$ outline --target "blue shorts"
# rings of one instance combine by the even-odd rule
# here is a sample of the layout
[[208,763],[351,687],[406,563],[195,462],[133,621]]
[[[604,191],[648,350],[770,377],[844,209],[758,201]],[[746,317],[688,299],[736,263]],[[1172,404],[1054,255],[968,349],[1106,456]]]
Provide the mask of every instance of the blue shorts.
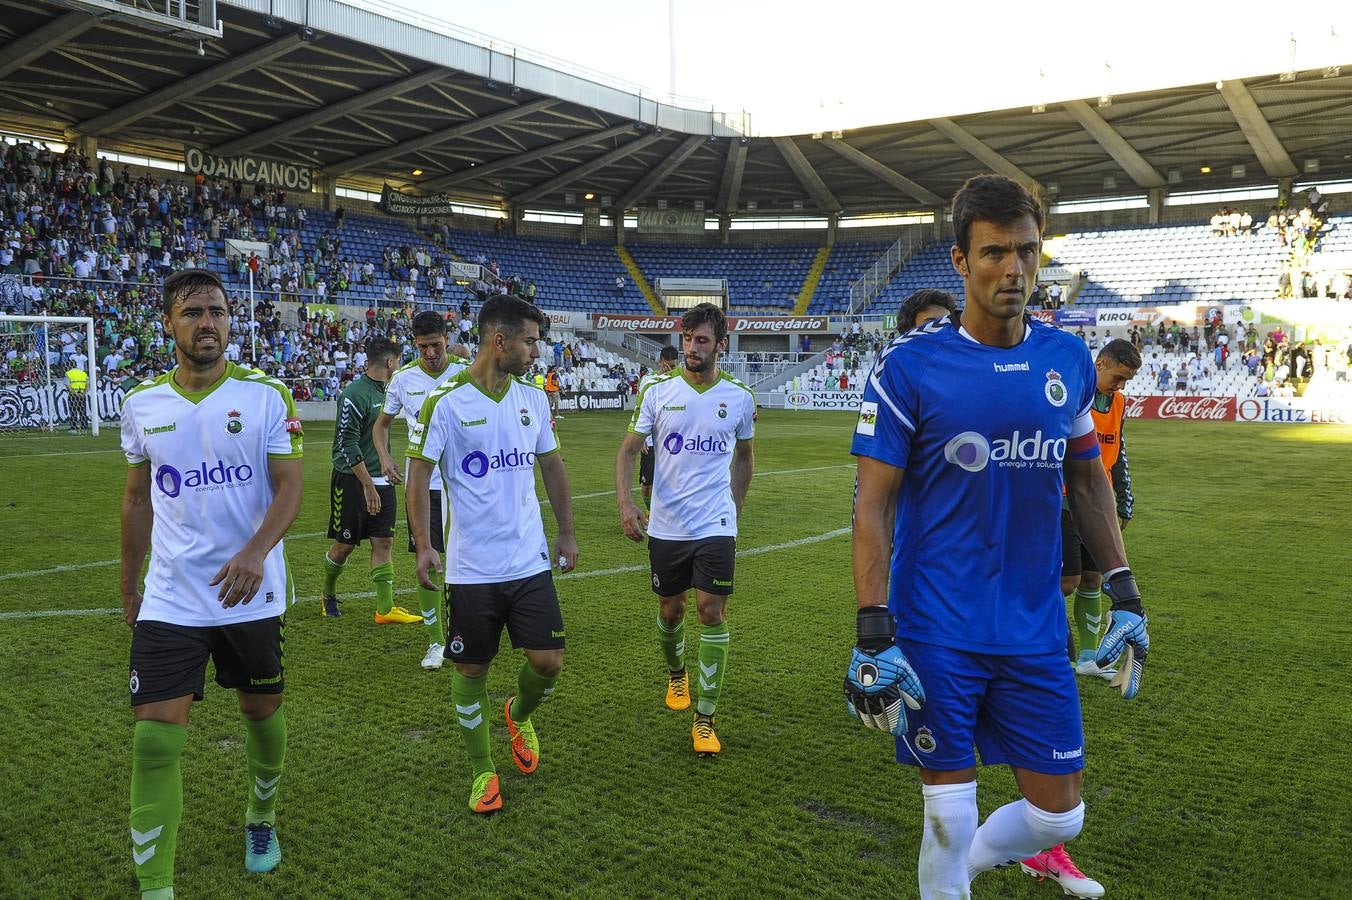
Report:
[[895,741],[898,762],[941,771],[957,770],[975,766],[974,744],[984,765],[1006,764],[1044,774],[1068,774],[1084,767],[1083,731],[1079,696],[1074,673],[1063,652],[1025,656],[1002,656],[974,653],[899,638],[898,644],[917,674],[928,698],[921,711],[907,711],[909,731]]

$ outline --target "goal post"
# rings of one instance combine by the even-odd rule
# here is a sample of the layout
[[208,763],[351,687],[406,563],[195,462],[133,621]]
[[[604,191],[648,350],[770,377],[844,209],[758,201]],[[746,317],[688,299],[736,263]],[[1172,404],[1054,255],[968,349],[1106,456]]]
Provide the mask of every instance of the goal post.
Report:
[[[54,431],[63,424],[72,432],[99,435],[99,379],[93,317],[0,315],[0,433],[20,433],[30,431]],[[67,374],[72,368],[81,370],[87,375],[87,383],[82,393],[77,384],[73,390]]]

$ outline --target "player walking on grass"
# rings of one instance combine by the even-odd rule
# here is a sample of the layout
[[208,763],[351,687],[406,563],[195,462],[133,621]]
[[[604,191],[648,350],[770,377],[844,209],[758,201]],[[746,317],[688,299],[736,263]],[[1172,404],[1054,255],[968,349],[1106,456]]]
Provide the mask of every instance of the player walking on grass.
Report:
[[[729,657],[729,630],[726,621],[727,598],[733,591],[736,538],[740,514],[753,475],[754,399],[749,387],[718,368],[719,353],[726,348],[727,330],[723,310],[703,302],[682,316],[684,367],[656,376],[640,394],[629,428],[616,457],[616,483],[621,529],[636,543],[648,533],[652,588],[659,598],[658,636],[668,669],[667,706],[676,711],[690,708],[690,690],[684,652],[684,621],[689,589],[694,586],[700,623],[698,694],[691,741],[697,754],[717,754],[722,748],[713,723]],[[651,519],[633,503],[630,491],[635,459],[651,436],[655,456]]]
[[[1101,454],[1101,462],[1113,487],[1120,530],[1131,517],[1133,502],[1123,436],[1125,403],[1120,390],[1142,366],[1140,354],[1129,341],[1119,339],[1108,342],[1099,352],[1095,364],[1096,391],[1090,409]],[[1062,551],[1061,591],[1064,596],[1074,592],[1073,612],[1081,649],[1077,658],[1072,637],[1066,645],[1077,674],[1114,680],[1118,674],[1116,669],[1100,666],[1096,659],[1101,618],[1102,577],[1092,556],[1081,540],[1068,504],[1063,500],[1061,529]],[[1062,844],[1058,844],[1022,861],[1021,870],[1036,877],[1053,879],[1068,895],[1091,898],[1104,896],[1105,890],[1102,884],[1083,874]]]
[[[860,459],[852,546],[858,641],[844,684],[848,708],[863,724],[895,735],[897,760],[919,766],[925,810],[918,874],[921,899],[969,897],[971,878],[991,868],[1032,856],[1078,835],[1085,811],[1079,792],[1085,750],[1075,675],[1065,661],[1066,617],[1058,582],[1059,502],[1063,474],[1078,532],[1104,570],[1104,588],[1113,603],[1098,660],[1101,665],[1122,658],[1129,675],[1122,694],[1130,700],[1139,690],[1148,641],[1140,595],[1126,562],[1109,483],[1103,477],[1090,409],[1095,391],[1095,369],[1087,351],[1075,336],[1024,318],[1041,251],[1042,209],[1023,187],[1006,177],[987,175],[970,180],[953,200],[953,264],[965,283],[966,306],[958,321],[939,319],[894,340],[884,351],[865,388],[851,451]],[[985,765],[1010,764],[1023,799],[999,807],[977,828],[975,743]]]
[[[177,367],[130,390],[123,404],[120,443],[130,466],[121,511],[121,589],[125,618],[132,631],[129,684],[134,715],[130,804],[132,855],[143,898],[172,898],[176,841],[183,799],[180,763],[192,701],[202,699],[208,658],[213,659],[218,685],[236,690],[246,729],[245,749],[250,779],[245,816],[245,868],[251,872],[271,872],[282,858],[276,832],[276,810],[286,746],[286,724],[282,708],[284,613],[294,597],[281,539],[300,511],[302,435],[291,394],[280,381],[225,361],[230,312],[220,279],[212,272],[190,268],[171,275],[163,286],[163,325],[173,341]],[[141,568],[150,550],[150,564],[141,588]]]
[[[578,553],[572,517],[570,489],[543,391],[522,378],[538,356],[541,331],[547,320],[535,306],[515,297],[499,296],[486,301],[479,316],[480,346],[473,363],[433,391],[424,404],[409,445],[408,514],[417,553],[417,576],[424,589],[437,588],[432,573],[442,571],[441,559],[432,542],[429,492],[433,467],[440,470],[447,506],[444,528],[445,566],[449,642],[446,649],[456,667],[451,686],[456,718],[474,772],[469,808],[481,814],[502,807],[500,787],[489,744],[487,675],[505,625],[514,647],[525,650],[516,691],[503,708],[515,765],[524,774],[534,773],[540,761],[540,745],[531,715],[552,692],[564,661],[565,631],[551,572],[551,559],[566,573],[575,567]],[[554,555],[549,552],[536,493],[534,471],[537,463],[559,529]]]
[[[1124,437],[1125,401],[1120,389],[1141,369],[1142,361],[1139,351],[1127,340],[1115,339],[1104,345],[1095,360],[1096,392],[1090,409],[1101,451],[1101,461],[1114,491],[1119,528],[1124,532],[1133,515],[1134,500]],[[1088,549],[1080,538],[1068,505],[1063,501],[1061,590],[1064,596],[1074,594],[1073,607],[1075,634],[1080,648],[1078,656],[1072,655],[1078,675],[1113,679],[1115,670],[1102,668],[1095,662],[1102,620],[1102,574]]]
[[[375,421],[372,432],[374,444],[380,456],[380,471],[392,484],[404,483],[407,470],[401,471],[389,451],[389,429],[396,415],[403,415],[411,435],[416,427],[420,410],[426,398],[435,388],[466,368],[468,361],[448,352],[446,324],[443,317],[432,311],[423,311],[413,317],[412,335],[419,359],[397,370],[391,378],[386,392],[382,411]],[[418,602],[429,645],[421,664],[427,670],[439,669],[443,663],[445,639],[443,622],[439,614],[442,598],[441,589],[428,589],[419,584],[416,589]],[[434,468],[431,474],[430,499],[431,543],[439,553],[444,552],[442,525],[442,485],[439,471]],[[408,543],[409,553],[416,553],[410,525]]]
[[[655,455],[652,451],[653,445],[651,434],[644,440],[639,467],[639,480],[646,508],[650,509],[654,471]],[[640,381],[638,388],[638,396],[642,396],[644,389],[662,375],[666,374],[679,366],[679,350],[673,346],[664,346],[660,352],[657,369],[644,376]],[[636,400],[636,410],[638,405]]]
[[425,620],[394,604],[392,541],[397,505],[395,489],[382,468],[382,457],[389,457],[387,428],[384,445],[378,452],[372,429],[386,402],[386,386],[399,362],[400,350],[387,338],[375,337],[366,344],[367,362],[364,372],[340,393],[333,444],[328,536],[333,542],[323,558],[324,579],[321,610],[327,618],[341,615],[335,588],[348,558],[364,538],[371,542],[371,580],[374,584],[377,602],[375,624],[416,623]]

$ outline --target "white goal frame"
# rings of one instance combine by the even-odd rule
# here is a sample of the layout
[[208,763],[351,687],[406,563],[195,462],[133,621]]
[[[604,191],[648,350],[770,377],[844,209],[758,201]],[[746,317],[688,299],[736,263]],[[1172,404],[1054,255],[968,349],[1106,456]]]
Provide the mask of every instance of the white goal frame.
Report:
[[[85,339],[89,382],[85,395],[86,408],[91,436],[98,437],[100,421],[97,398],[99,389],[94,328],[94,319],[89,317],[14,315],[0,315],[0,324],[13,322],[17,323],[79,325],[83,326]],[[43,385],[53,409],[55,409],[53,384],[50,366],[45,358],[43,364],[44,380]],[[55,431],[57,421],[53,416],[47,423],[47,431]]]

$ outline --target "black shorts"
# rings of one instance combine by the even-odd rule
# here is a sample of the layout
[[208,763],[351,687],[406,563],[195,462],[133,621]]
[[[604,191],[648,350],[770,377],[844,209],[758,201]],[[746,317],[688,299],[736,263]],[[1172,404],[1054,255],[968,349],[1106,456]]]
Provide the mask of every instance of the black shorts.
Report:
[[736,539],[727,535],[691,540],[668,540],[652,537],[648,538],[653,591],[660,596],[673,596],[683,594],[692,587],[710,594],[727,596],[733,593],[733,583]]
[[1062,529],[1063,559],[1062,576],[1078,576],[1085,571],[1101,571],[1079,536],[1073,517],[1068,509],[1062,508]]
[[214,662],[217,685],[249,693],[278,694],[284,690],[284,615],[233,624],[200,627],[179,625],[150,620],[138,621],[134,627],[130,655],[130,699],[133,706],[171,699],[191,694],[195,700],[202,700],[208,657]]
[[446,587],[448,623],[447,655],[457,663],[489,663],[497,653],[503,627],[507,628],[513,647],[534,650],[557,650],[565,647],[565,634],[561,611],[551,573],[546,571],[529,577],[499,583],[479,584],[453,584]]
[[351,473],[340,472],[336,469],[332,471],[330,498],[330,514],[327,534],[329,538],[350,545],[359,545],[363,539],[392,537],[397,513],[397,495],[393,485],[377,485],[376,489],[381,499],[381,511],[373,517],[367,513],[362,485],[359,479]]
[[651,486],[653,483],[655,464],[655,448],[646,448],[646,450],[640,454],[639,479],[640,485]]
[[[429,534],[431,546],[439,553],[444,553],[444,530],[441,505],[442,501],[442,492],[438,490],[430,490]],[[411,526],[408,527],[408,551],[416,554],[416,549]],[[408,512],[406,503],[406,522]]]

